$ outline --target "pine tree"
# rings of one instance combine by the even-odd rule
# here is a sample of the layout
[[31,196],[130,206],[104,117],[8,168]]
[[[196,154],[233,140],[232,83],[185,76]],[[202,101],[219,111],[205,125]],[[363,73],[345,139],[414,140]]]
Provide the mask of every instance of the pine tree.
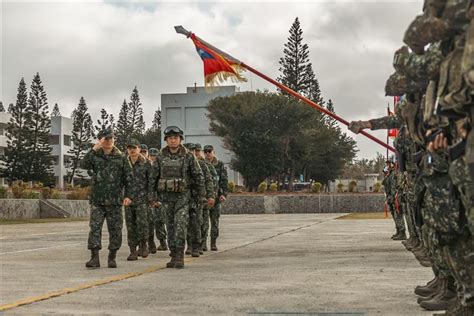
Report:
[[57,103],[55,103],[55,104],[52,111],[51,116],[52,117],[62,116],[61,115],[61,114],[59,110],[59,107]]
[[5,109],[2,101],[0,101],[0,112],[5,112]]
[[101,112],[100,119],[96,120],[98,125],[95,125],[95,135],[96,135],[101,131],[105,129],[110,128],[115,129],[114,122],[114,118],[112,114],[108,114],[106,110],[102,107]]
[[28,167],[27,180],[32,181],[36,181],[44,183],[51,183],[53,178],[52,172],[53,160],[51,153],[52,148],[49,142],[51,123],[51,119],[48,113],[48,104],[46,94],[38,72],[34,77],[30,88],[31,90],[29,95],[26,119],[25,125],[28,129],[27,140],[27,148],[30,157]]
[[28,104],[28,98],[26,86],[24,79],[22,78],[18,86],[16,105],[10,104],[9,109],[11,116],[7,129],[7,147],[5,151],[5,155],[1,158],[3,165],[3,174],[8,180],[11,183],[16,180],[25,180],[27,173],[27,167],[29,164],[29,153],[27,150],[27,142],[26,111]]
[[7,110],[10,114],[12,112],[14,105],[13,103],[10,103],[8,107],[8,110]]
[[307,94],[311,79],[308,70],[312,68],[311,64],[309,61],[309,49],[307,44],[303,44],[302,30],[298,18],[296,18],[289,31],[290,35],[288,38],[288,42],[284,44],[284,57],[280,58],[279,62],[281,75],[278,79],[278,81],[296,92],[304,95]]
[[88,110],[86,103],[82,96],[77,107],[72,114],[73,124],[73,128],[71,140],[74,147],[68,151],[72,156],[72,164],[71,162],[69,177],[68,182],[72,183],[75,174],[81,160],[84,156],[86,151],[89,149],[91,140],[93,136],[93,131],[91,115],[87,112]]
[[143,117],[143,113],[142,104],[140,100],[139,94],[136,85],[132,92],[128,106],[129,116],[129,137],[137,137],[144,134],[145,129],[145,123]]
[[161,129],[161,109],[157,109],[155,112],[153,121],[152,122],[152,127],[150,127],[154,130],[158,130]]
[[[326,116],[326,124],[330,127],[340,130],[336,120],[328,116]],[[331,112],[335,114],[335,110],[334,105],[331,99],[329,99],[326,105],[326,109]]]
[[308,87],[305,96],[312,101],[321,106],[324,106],[324,100],[322,96],[319,84],[319,82],[315,75],[311,64],[309,64],[306,69],[308,76],[309,81],[308,82]]
[[127,140],[128,142],[130,128],[129,117],[129,112],[128,105],[125,99],[124,100],[121,107],[121,108],[115,131],[116,135],[116,146],[121,149],[125,149],[126,145]]

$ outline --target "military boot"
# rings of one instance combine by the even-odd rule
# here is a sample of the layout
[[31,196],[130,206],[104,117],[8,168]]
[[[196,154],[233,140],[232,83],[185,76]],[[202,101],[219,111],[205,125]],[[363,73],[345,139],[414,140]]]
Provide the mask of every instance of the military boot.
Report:
[[203,239],[201,247],[203,251],[203,252],[208,251],[207,244],[207,239]]
[[191,252],[192,257],[198,257],[200,256],[199,247],[197,243],[193,243],[192,250],[192,254]]
[[115,249],[111,249],[109,250],[108,261],[108,267],[111,268],[117,268],[117,267],[116,260],[115,262],[117,250]]
[[148,248],[150,253],[155,254],[157,251],[157,247],[154,241],[154,237],[150,237],[148,241]]
[[138,255],[137,251],[136,246],[134,247],[130,247],[130,253],[128,257],[127,256],[127,261],[134,261],[138,259]]
[[217,251],[218,249],[216,245],[216,239],[212,238],[211,241],[211,251]]
[[405,240],[407,239],[406,234],[404,230],[399,230],[398,234],[391,239],[398,241],[401,240]]
[[396,228],[396,233],[391,236],[391,239],[394,239],[397,235],[398,237],[399,231],[399,230],[400,229]]
[[415,294],[423,297],[427,297],[435,293],[438,287],[439,283],[439,278],[437,277],[436,276],[433,280],[429,281],[426,285],[422,286],[417,286],[414,291]]
[[187,243],[187,245],[185,253],[187,255],[191,255],[192,251],[192,248],[191,243]]
[[99,250],[100,249],[91,249],[91,257],[89,261],[85,264],[87,268],[98,268],[100,267]]
[[456,293],[454,289],[454,285],[448,279],[443,277],[441,281],[441,285],[442,291],[429,300],[421,301],[420,306],[427,310],[433,311],[446,310],[456,303],[457,299]]
[[148,251],[147,242],[145,241],[141,241],[140,244],[138,252],[138,255],[144,258],[148,257],[149,253]]
[[203,252],[204,254],[201,244],[198,248],[198,251],[200,255],[203,255]]
[[180,269],[184,268],[184,248],[177,248],[176,253],[175,265],[174,267],[178,269]]
[[170,260],[166,265],[167,268],[174,268],[176,263],[176,253],[175,251],[171,251],[169,255],[171,258]]
[[157,250],[160,251],[164,251],[168,250],[168,248],[167,243],[165,239],[160,239],[160,246],[158,246]]

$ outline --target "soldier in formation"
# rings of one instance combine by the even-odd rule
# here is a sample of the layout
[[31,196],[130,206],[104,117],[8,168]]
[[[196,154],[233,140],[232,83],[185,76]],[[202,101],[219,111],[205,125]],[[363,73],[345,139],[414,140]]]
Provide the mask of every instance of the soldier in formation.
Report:
[[367,121],[353,121],[348,128],[357,133],[364,128],[375,129],[400,128],[400,132],[395,142],[398,158],[397,194],[400,198],[410,237],[404,244],[408,250],[413,252],[421,264],[432,267],[434,278],[425,285],[415,287],[419,305],[428,310],[445,310],[447,315],[474,315],[474,218],[473,203],[474,195],[472,179],[474,175],[474,135],[472,131],[474,107],[474,6],[471,0],[425,0],[423,12],[409,25],[404,37],[405,46],[395,52],[394,64],[395,72],[386,82],[386,95],[403,97],[396,107],[396,115]]

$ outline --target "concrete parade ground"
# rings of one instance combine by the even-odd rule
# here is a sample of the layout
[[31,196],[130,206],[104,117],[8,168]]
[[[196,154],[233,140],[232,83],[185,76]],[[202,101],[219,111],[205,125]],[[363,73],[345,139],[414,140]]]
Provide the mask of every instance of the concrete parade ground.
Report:
[[168,252],[159,252],[133,262],[126,262],[128,251],[124,227],[123,243],[117,257],[118,269],[107,269],[107,232],[104,224],[103,249],[100,253],[102,268],[88,271],[84,265],[89,258],[87,247],[88,221],[76,221],[0,225],[0,257],[1,269],[0,292],[0,309],[6,314],[38,315],[43,314],[173,315],[177,314],[264,315],[432,315],[418,307],[413,289],[417,285],[423,285],[432,278],[431,269],[420,266],[412,254],[406,251],[401,243],[389,239],[395,230],[392,219],[341,218],[341,214],[271,214],[265,215],[225,215],[221,217],[221,236],[218,240],[219,252],[207,252],[199,258],[186,257],[185,270],[166,269],[165,264],[169,260]]

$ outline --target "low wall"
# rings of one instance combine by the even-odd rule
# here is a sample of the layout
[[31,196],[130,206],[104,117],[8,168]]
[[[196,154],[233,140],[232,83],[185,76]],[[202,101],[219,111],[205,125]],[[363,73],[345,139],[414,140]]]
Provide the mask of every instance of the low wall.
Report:
[[[230,195],[227,200],[222,206],[222,214],[269,214],[298,213],[342,213],[365,212],[383,212],[384,208],[385,198],[384,194],[305,194],[271,195],[247,195],[242,194]],[[0,201],[0,219],[23,219],[40,218],[39,200],[5,199],[0,200]],[[88,217],[90,213],[89,201],[81,200],[47,200],[68,212],[72,218],[83,217]]]

